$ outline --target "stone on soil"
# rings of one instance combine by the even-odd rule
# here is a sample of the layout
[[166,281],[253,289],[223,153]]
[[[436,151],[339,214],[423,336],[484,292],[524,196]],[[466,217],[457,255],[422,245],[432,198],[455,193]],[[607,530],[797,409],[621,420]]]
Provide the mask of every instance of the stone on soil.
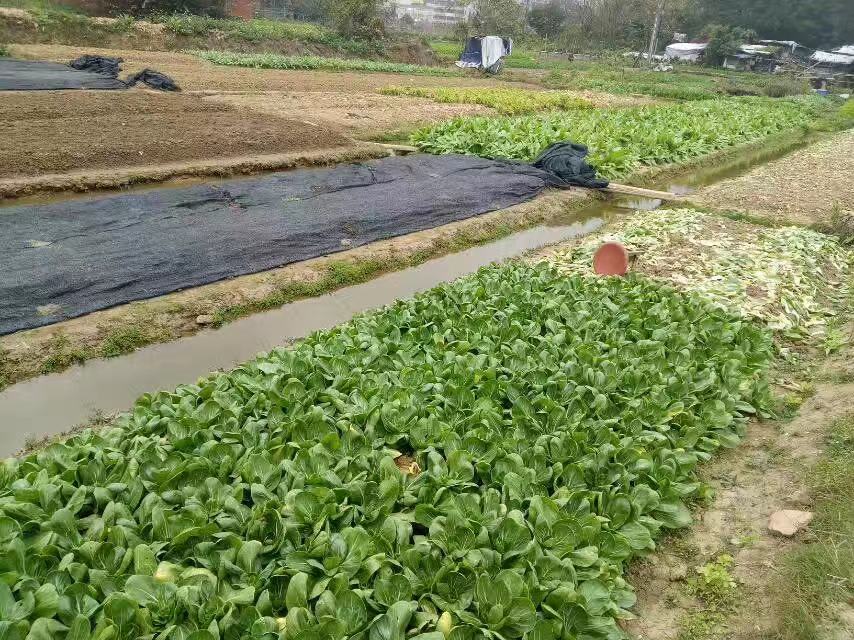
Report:
[[814,514],[810,512],[794,510],[781,510],[772,514],[769,520],[768,527],[770,531],[787,537],[791,537],[810,523],[813,518]]

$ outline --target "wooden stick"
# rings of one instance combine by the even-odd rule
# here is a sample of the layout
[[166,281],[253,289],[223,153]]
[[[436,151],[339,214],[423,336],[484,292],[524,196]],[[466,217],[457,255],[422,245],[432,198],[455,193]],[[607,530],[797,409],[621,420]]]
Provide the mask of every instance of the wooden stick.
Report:
[[611,182],[604,191],[608,193],[614,193],[628,195],[633,195],[641,197],[673,201],[679,201],[684,199],[683,196],[669,192],[654,190]]

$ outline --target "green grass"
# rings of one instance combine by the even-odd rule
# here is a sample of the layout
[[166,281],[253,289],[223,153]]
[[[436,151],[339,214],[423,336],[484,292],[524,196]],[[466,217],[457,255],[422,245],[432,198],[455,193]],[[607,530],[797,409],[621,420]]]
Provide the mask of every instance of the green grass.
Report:
[[262,53],[248,54],[214,51],[193,51],[192,53],[204,59],[219,65],[273,69],[333,71],[337,72],[354,71],[361,71],[377,73],[396,73],[412,75],[439,76],[462,76],[462,72],[452,69],[391,62],[310,56],[289,56]]
[[269,41],[294,41],[320,44],[358,55],[376,54],[383,52],[383,43],[379,41],[361,41],[345,38],[325,27],[314,23],[280,20],[256,19],[250,20],[213,18],[188,14],[156,15],[153,20],[164,24],[168,30],[178,35],[192,37],[205,37],[215,32],[221,32],[227,38],[253,43]]
[[644,68],[616,67],[594,63],[585,63],[568,67],[562,70],[553,70],[542,79],[545,86],[557,89],[581,89],[594,90],[617,94],[636,94],[665,99],[685,101],[710,99],[723,95],[764,95],[776,97],[806,93],[807,88],[804,82],[762,74],[704,70],[678,70],[667,73],[655,72]]
[[6,57],[11,55],[10,51],[6,45],[0,44],[0,57]]
[[[169,34],[180,37],[197,40],[202,47],[213,34],[220,40],[248,45],[254,44],[275,46],[277,42],[295,42],[322,45],[331,49],[357,56],[369,56],[382,55],[386,49],[382,40],[358,40],[341,36],[333,30],[315,23],[282,20],[217,18],[181,13],[160,13],[139,19],[164,24]],[[129,33],[134,31],[137,20],[130,16],[120,16],[117,21],[109,24],[95,24],[90,18],[74,8],[47,0],[0,0],[0,5],[25,9],[34,15],[41,31],[52,32],[58,37],[63,36],[70,37],[95,36],[100,33]]]
[[592,103],[571,94],[554,91],[541,91],[507,88],[485,89],[476,88],[412,87],[386,87],[380,91],[386,95],[424,97],[442,103],[457,103],[476,104],[486,106],[506,115],[519,115],[542,111],[569,110],[593,108]]
[[89,350],[85,349],[73,344],[66,334],[60,333],[56,333],[47,345],[48,357],[42,362],[40,374],[48,374],[61,371],[75,364],[81,364],[95,355]]
[[788,553],[779,569],[780,575],[772,593],[772,604],[778,619],[778,637],[782,640],[815,640],[824,624],[833,623],[833,609],[835,605],[849,606],[854,596],[854,413],[838,421],[831,427],[823,460],[802,476],[810,481],[816,516],[809,528],[815,538],[808,544],[801,545]]
[[133,326],[128,326],[116,329],[106,336],[101,346],[101,355],[104,357],[115,357],[130,353],[141,347],[151,343],[155,341],[151,333],[139,327]]

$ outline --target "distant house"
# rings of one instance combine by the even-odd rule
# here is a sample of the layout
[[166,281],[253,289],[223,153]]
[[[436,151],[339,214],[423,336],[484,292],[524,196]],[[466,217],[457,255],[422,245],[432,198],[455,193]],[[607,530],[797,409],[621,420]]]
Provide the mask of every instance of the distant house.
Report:
[[693,43],[683,42],[681,43],[673,43],[667,46],[665,50],[665,58],[672,60],[678,60],[686,62],[700,62],[708,45],[707,43]]
[[845,46],[838,49],[832,52],[817,50],[809,57],[812,64],[811,71],[818,76],[822,74],[830,76],[837,74],[849,74],[854,73],[854,53],[849,54],[841,52],[839,50],[849,51],[852,47]]
[[772,72],[778,65],[779,54],[782,46],[773,44],[743,44],[736,53],[725,56],[722,66],[728,69],[746,71],[761,71]]

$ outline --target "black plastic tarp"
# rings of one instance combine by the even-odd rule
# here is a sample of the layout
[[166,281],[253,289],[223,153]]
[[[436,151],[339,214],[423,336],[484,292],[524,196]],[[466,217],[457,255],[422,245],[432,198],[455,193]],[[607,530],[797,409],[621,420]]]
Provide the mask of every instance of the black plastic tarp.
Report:
[[74,69],[69,66],[58,63],[12,59],[0,57],[0,91],[62,90],[69,89],[127,89],[127,84],[109,75]]
[[312,258],[369,242],[439,226],[533,199],[548,185],[550,175],[531,166],[464,156],[417,155],[323,169],[305,169],[256,178],[222,181],[213,184],[155,190],[115,196],[71,200],[48,204],[0,208],[0,335],[36,327],[108,307]]

